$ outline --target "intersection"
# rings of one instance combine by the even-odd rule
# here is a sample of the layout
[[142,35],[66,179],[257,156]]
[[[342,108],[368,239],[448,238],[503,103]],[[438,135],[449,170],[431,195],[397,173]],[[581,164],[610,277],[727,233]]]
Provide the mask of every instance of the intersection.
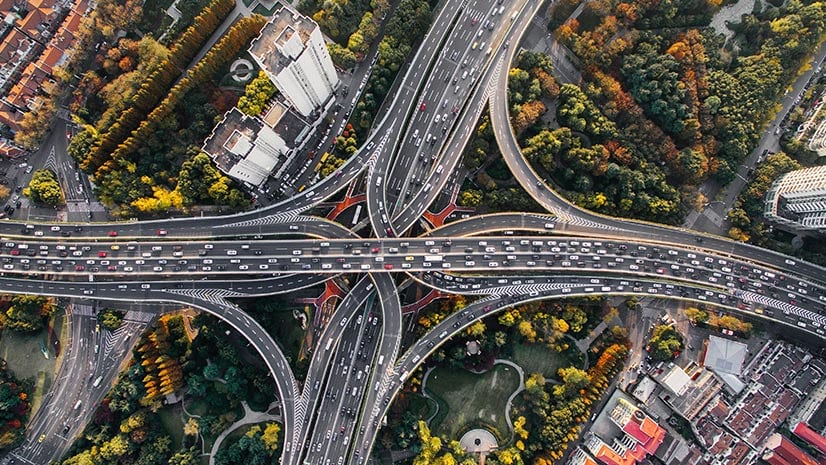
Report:
[[[191,305],[217,315],[245,336],[263,358],[275,380],[284,420],[281,464],[365,463],[384,415],[409,373],[443,342],[476,321],[506,307],[531,300],[592,295],[634,295],[681,299],[728,308],[780,323],[824,341],[826,325],[826,272],[822,267],[742,243],[654,224],[613,218],[584,211],[566,201],[539,178],[521,154],[507,116],[507,74],[521,36],[540,7],[539,2],[445,1],[419,48],[389,108],[356,154],[337,172],[290,199],[262,209],[229,216],[115,223],[63,224],[0,223],[3,292]],[[492,125],[506,162],[526,192],[547,210],[547,214],[513,212],[469,218],[430,231],[423,237],[403,237],[447,186],[485,106],[490,108]],[[351,272],[362,274],[322,333],[303,386],[295,378],[279,346],[262,327],[228,299],[287,293]],[[401,355],[401,305],[394,278],[404,273],[420,284],[447,292],[482,296],[463,310],[447,318]],[[363,238],[341,225],[305,213],[364,175],[370,224],[375,237]]]

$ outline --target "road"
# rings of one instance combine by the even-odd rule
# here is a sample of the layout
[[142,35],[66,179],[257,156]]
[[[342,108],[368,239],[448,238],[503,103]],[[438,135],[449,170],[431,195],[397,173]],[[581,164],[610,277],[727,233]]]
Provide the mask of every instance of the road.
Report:
[[[261,355],[275,380],[284,418],[282,463],[362,463],[371,448],[383,415],[410,372],[443,342],[480,318],[521,301],[591,295],[654,296],[712,304],[782,324],[820,343],[826,340],[826,269],[759,248],[696,232],[636,221],[621,220],[580,210],[559,196],[534,173],[523,157],[508,123],[506,93],[508,64],[539,5],[535,2],[467,1],[445,0],[382,117],[357,153],[339,170],[298,195],[265,208],[229,216],[109,223],[0,223],[0,291],[105,300],[188,304],[218,315],[245,336]],[[550,213],[543,215],[517,212],[469,218],[432,231],[428,237],[395,238],[409,230],[449,182],[478,118],[489,101],[493,128],[506,162],[521,185]],[[227,299],[291,292],[346,273],[368,275],[357,283],[318,339],[305,386],[299,386],[276,342],[252,319]],[[399,358],[401,335],[401,306],[393,276],[401,272],[426,286],[447,292],[484,296],[462,311],[448,317]],[[303,214],[366,173],[369,217],[375,238],[360,238],[342,225]],[[69,391],[58,394],[73,406]]]
[[115,332],[100,328],[92,306],[87,302],[70,305],[68,312],[68,323],[71,328],[71,343],[67,346],[63,361],[49,392],[43,398],[42,405],[28,425],[26,442],[7,455],[1,463],[6,464],[42,464],[61,459],[92,415],[97,405],[103,398],[118,374],[118,369],[146,326],[146,321],[129,320],[129,315]]

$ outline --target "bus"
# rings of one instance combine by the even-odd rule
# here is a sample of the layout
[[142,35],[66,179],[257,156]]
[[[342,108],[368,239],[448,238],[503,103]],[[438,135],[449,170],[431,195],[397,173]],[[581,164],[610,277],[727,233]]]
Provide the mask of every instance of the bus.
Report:
[[93,384],[93,387],[96,388],[99,386],[102,380],[102,376],[100,376],[96,378]]
[[359,222],[358,221],[362,208],[362,204],[358,204],[357,206],[356,204],[356,209],[353,217],[352,224],[355,225]]

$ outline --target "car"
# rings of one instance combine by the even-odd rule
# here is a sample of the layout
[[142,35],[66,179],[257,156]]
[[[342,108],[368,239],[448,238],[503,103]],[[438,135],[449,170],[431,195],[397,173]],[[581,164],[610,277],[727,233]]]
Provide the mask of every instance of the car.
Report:
[[160,236],[166,236],[168,233],[168,231],[164,229],[161,229],[157,230],[157,235]]
[[112,230],[108,232],[108,236],[111,237],[117,237],[119,232]]
[[422,101],[424,102],[421,102],[420,107],[419,106],[420,111],[425,111],[426,107],[426,102]]
[[393,269],[393,265],[391,264],[384,264],[384,269],[387,270],[391,270]]
[[98,253],[98,257],[103,258],[107,257],[107,252],[103,251],[99,251]]
[[46,437],[46,434],[42,434],[38,439],[38,443],[43,443]]
[[61,230],[60,226],[51,226],[50,229],[53,232],[57,232]]

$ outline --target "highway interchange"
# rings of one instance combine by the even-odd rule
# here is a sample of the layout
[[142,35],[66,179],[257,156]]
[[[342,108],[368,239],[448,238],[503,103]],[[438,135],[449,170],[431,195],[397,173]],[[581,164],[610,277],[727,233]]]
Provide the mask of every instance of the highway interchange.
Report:
[[[540,2],[444,1],[381,121],[377,121],[364,146],[338,171],[294,197],[265,208],[230,216],[110,223],[68,224],[0,223],[0,291],[93,299],[173,303],[197,307],[219,316],[245,336],[262,357],[276,381],[284,419],[283,464],[365,463],[386,409],[410,372],[443,342],[473,322],[510,305],[531,300],[589,295],[640,295],[689,300],[724,307],[786,325],[823,340],[826,327],[826,275],[824,268],[742,243],[653,224],[611,218],[578,209],[560,197],[534,173],[522,155],[507,120],[507,72],[525,28],[538,11]],[[478,119],[489,101],[494,131],[507,164],[527,192],[549,212],[545,215],[518,212],[476,217],[448,224],[421,237],[403,237],[448,185]],[[228,298],[273,295],[316,285],[339,275],[361,273],[318,339],[306,379],[299,385],[276,341]],[[401,355],[401,305],[394,277],[401,273],[440,291],[481,296],[464,310],[447,318]],[[305,213],[365,174],[369,218],[375,237],[362,238],[341,225]]]

